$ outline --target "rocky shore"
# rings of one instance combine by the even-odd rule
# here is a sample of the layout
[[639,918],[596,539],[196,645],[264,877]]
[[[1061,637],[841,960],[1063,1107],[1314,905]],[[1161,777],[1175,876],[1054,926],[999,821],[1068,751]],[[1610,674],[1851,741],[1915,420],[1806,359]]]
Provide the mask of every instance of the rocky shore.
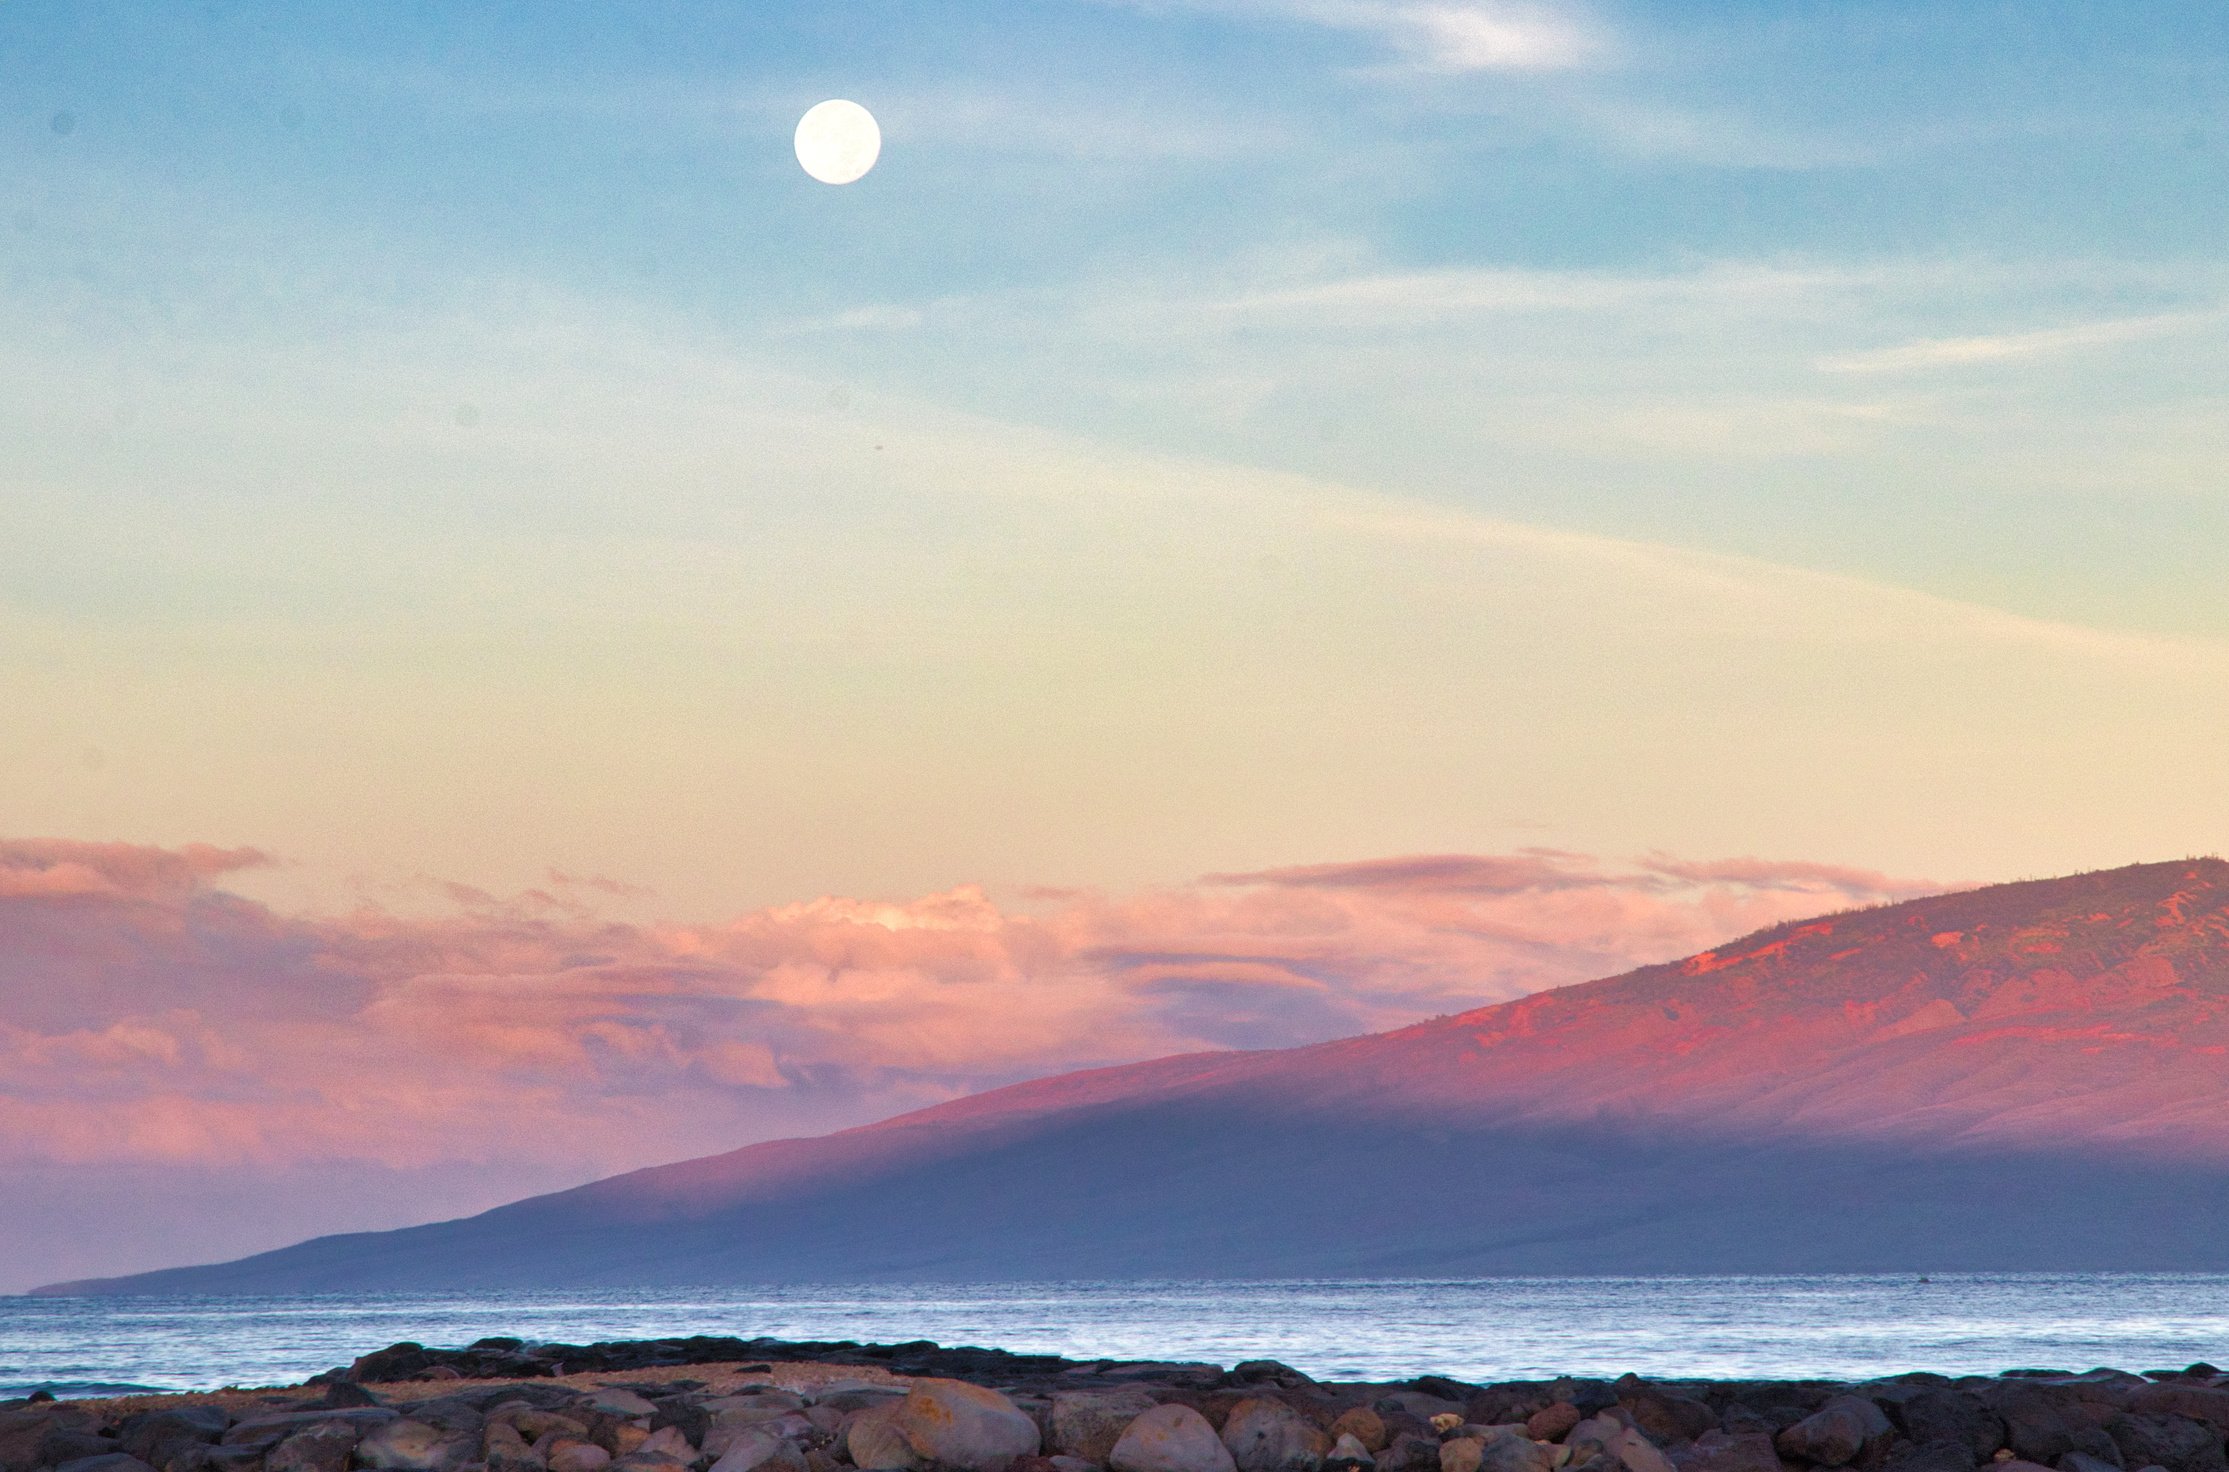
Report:
[[1910,1374],[1863,1382],[1561,1379],[1477,1385],[1430,1375],[1393,1383],[1321,1382],[1272,1361],[1236,1365],[1071,1360],[976,1349],[699,1338],[573,1346],[491,1339],[454,1351],[399,1343],[292,1388],[93,1400],[0,1402],[0,1472],[775,1472],[1814,1472],[2229,1472],[2229,1377],[2205,1364],[2178,1371],[2017,1371],[1989,1378]]

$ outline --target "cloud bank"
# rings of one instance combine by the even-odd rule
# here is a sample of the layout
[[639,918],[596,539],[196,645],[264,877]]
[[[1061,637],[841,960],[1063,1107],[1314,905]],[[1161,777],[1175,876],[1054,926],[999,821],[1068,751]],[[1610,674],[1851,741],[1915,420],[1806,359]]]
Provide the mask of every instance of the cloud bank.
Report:
[[973,886],[891,902],[829,896],[698,924],[624,924],[597,913],[612,884],[557,876],[545,888],[502,900],[457,885],[434,916],[365,908],[340,916],[290,915],[223,889],[226,877],[267,861],[256,851],[48,841],[0,842],[0,1166],[85,1168],[371,1166],[404,1171],[495,1160],[595,1173],[853,1122],[1026,1076],[1189,1050],[1286,1045],[1391,1026],[1688,952],[1778,919],[1922,893],[1928,886],[1820,864],[1611,862],[1558,851],[1402,857],[1224,875],[1128,895],[1046,890],[1006,904]]

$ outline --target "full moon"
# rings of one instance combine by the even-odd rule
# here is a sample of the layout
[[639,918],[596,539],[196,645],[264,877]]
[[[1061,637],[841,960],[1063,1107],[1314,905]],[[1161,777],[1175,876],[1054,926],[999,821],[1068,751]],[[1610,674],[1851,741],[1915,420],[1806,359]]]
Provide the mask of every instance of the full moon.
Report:
[[849,100],[833,99],[819,103],[805,113],[796,129],[794,143],[798,162],[813,179],[832,185],[849,184],[864,176],[876,163],[881,145],[881,134],[873,115],[865,108]]

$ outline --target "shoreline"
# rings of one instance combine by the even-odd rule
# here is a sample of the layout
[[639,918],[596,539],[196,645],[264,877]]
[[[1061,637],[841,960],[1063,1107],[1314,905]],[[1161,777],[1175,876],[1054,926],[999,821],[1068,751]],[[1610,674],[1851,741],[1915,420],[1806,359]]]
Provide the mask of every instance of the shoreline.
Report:
[[608,1472],[1493,1472],[2191,1472],[2229,1472],[2229,1376],[2205,1363],[2178,1370],[2023,1370],[1960,1378],[1920,1371],[1864,1381],[1563,1378],[1474,1383],[1428,1374],[1396,1380],[1318,1380],[1271,1360],[1237,1364],[1068,1358],[916,1341],[892,1345],[699,1336],[567,1346],[495,1337],[453,1350],[399,1343],[290,1386],[0,1402],[0,1472]]

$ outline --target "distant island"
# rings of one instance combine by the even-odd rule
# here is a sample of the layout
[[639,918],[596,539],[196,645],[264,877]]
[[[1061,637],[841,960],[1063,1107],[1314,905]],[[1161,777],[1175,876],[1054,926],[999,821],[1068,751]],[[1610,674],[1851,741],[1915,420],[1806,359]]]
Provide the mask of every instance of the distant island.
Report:
[[1780,925],[1700,955],[1372,1036],[1285,1050],[1196,1054],[1039,1080],[822,1138],[780,1141],[613,1178],[458,1221],[321,1239],[225,1264],[50,1286],[48,1294],[229,1293],[608,1287],[795,1281],[1454,1276],[1512,1273],[2229,1269],[2229,864],[2209,857],[2009,884]]
[[2210,1365],[2148,1372],[2016,1370],[1993,1378],[1908,1374],[1863,1383],[1559,1379],[1478,1385],[1430,1375],[1396,1382],[1321,1382],[1273,1360],[1235,1365],[1083,1361],[918,1343],[889,1346],[718,1338],[558,1346],[496,1337],[453,1351],[400,1343],[289,1389],[75,1401],[0,1401],[0,1472],[341,1472],[349,1467],[414,1472],[1192,1472],[2076,1472],[2223,1472],[2229,1425],[2229,1379]]

